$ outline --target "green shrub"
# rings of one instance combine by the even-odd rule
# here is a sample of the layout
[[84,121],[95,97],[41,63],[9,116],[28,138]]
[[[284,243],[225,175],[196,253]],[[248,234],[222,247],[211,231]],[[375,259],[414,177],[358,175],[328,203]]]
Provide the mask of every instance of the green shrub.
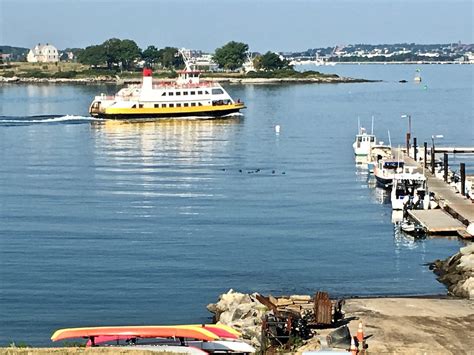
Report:
[[17,342],[12,341],[9,345],[8,347],[13,348],[28,348],[31,346],[29,345],[25,342],[21,342],[15,343]]
[[13,71],[5,71],[2,76],[5,77],[10,78],[14,76],[15,76],[15,72]]
[[35,70],[28,70],[22,73],[18,74],[18,76],[23,77],[43,78],[47,78],[51,76],[49,74],[37,69],[33,69]]
[[85,70],[80,72],[81,75],[86,76],[114,76],[117,74],[117,70],[101,69],[90,68],[90,69]]
[[266,71],[250,72],[246,74],[246,77],[251,78],[274,78],[278,79],[283,78],[298,78],[302,79],[307,78],[311,78],[334,77],[339,77],[335,74],[324,74],[317,71],[306,71],[302,72],[296,71],[292,69],[280,69],[282,70]]
[[87,346],[86,345],[86,343],[77,341],[64,341],[62,344],[63,347],[75,347],[79,348]]
[[55,78],[74,78],[76,77],[78,73],[75,71],[65,71],[63,72],[58,72],[53,74],[52,77]]

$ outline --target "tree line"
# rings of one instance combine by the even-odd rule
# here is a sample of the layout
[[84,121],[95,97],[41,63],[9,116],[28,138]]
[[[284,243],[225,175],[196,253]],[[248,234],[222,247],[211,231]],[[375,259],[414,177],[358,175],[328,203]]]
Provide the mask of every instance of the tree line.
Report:
[[127,39],[122,40],[115,38],[107,40],[101,44],[89,46],[82,50],[79,50],[77,54],[77,61],[83,64],[99,67],[106,65],[108,69],[119,68],[125,70],[133,70],[137,62],[143,60],[149,66],[158,65],[165,69],[176,69],[182,67],[184,63],[182,58],[176,55],[178,48],[166,47],[159,50],[154,46],[150,46],[142,51],[138,46],[135,41]]
[[[152,45],[147,47],[145,50],[141,50],[134,40],[111,38],[98,45],[93,45],[77,51],[77,61],[83,64],[99,67],[105,66],[109,69],[133,70],[136,66],[138,62],[144,62],[146,66],[172,70],[181,69],[185,66],[182,56],[178,54],[178,49],[174,47],[167,47],[159,49]],[[221,69],[235,71],[242,67],[249,57],[249,48],[246,43],[232,41],[216,49],[213,59]],[[288,61],[282,58],[278,54],[271,52],[255,56],[252,61],[255,69],[269,71],[283,69],[292,69]]]

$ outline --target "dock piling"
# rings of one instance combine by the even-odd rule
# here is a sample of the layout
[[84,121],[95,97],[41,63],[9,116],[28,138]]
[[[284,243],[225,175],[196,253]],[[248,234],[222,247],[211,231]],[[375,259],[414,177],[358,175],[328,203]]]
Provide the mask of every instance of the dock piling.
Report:
[[415,163],[417,160],[417,139],[415,136],[413,139],[414,156]]
[[410,144],[411,134],[408,132],[406,135],[406,148],[407,156],[410,156]]
[[433,145],[431,148],[431,172],[434,176],[435,172],[435,150]]
[[465,163],[460,163],[460,169],[461,187],[461,195],[464,196],[465,196],[465,182],[466,178],[465,169]]
[[444,181],[447,182],[448,182],[448,153],[444,153]]
[[427,168],[427,142],[424,142],[424,158],[423,165],[424,163],[424,168]]

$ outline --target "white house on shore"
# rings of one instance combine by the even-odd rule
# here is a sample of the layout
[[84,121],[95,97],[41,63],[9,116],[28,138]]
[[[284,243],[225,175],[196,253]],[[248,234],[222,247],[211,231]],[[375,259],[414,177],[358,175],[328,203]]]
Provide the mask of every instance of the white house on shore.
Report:
[[39,44],[30,50],[27,56],[27,61],[32,63],[39,62],[48,63],[55,62],[59,62],[59,57],[58,50],[53,45],[46,43],[45,45]]

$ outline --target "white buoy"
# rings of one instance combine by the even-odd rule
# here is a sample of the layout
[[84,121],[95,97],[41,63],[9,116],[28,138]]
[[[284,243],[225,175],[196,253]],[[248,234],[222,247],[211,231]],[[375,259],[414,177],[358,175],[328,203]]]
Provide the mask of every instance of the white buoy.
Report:
[[278,135],[280,132],[280,125],[275,125],[275,131]]

